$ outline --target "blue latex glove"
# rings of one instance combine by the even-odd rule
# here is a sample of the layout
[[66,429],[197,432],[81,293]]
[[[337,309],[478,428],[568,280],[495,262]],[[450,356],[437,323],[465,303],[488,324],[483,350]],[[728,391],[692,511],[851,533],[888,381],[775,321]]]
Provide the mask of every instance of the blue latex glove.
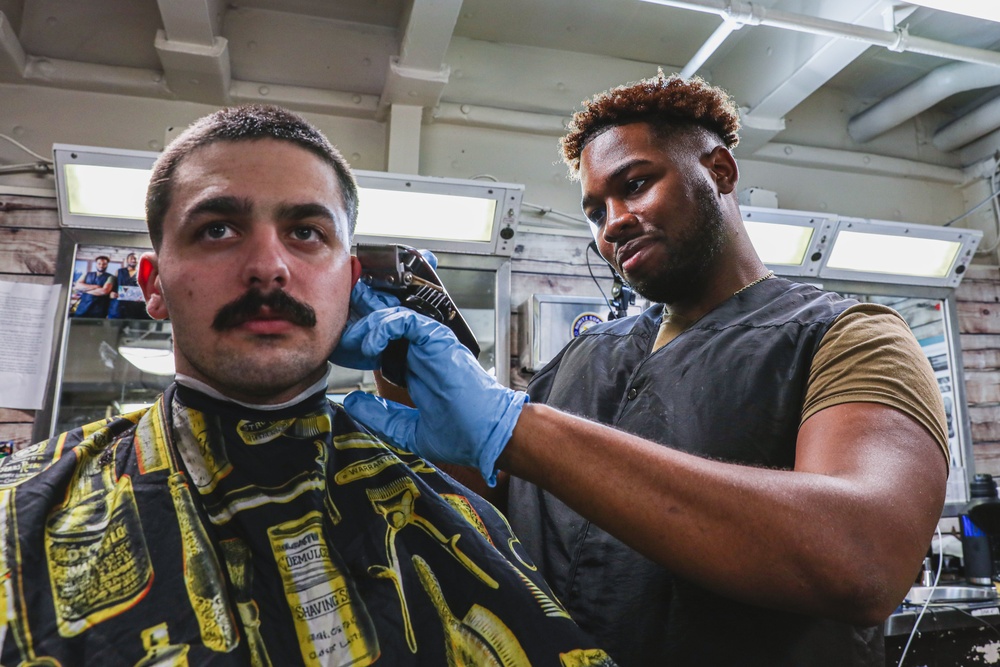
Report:
[[359,333],[352,333],[355,326],[363,317],[377,310],[399,306],[400,302],[395,296],[375,290],[360,280],[354,284],[351,294],[349,317],[345,328],[337,347],[328,359],[338,366],[360,370],[374,370],[380,368],[380,361],[378,357],[372,358],[366,358],[360,351],[361,338]]
[[418,251],[423,257],[431,266],[432,268],[436,270],[438,265],[438,260],[436,256],[433,252],[428,249],[418,249]]
[[431,461],[453,463],[477,468],[492,487],[496,481],[496,460],[509,440],[527,397],[525,393],[505,388],[483,370],[473,355],[458,340],[450,329],[430,318],[401,307],[377,310],[364,318],[349,330],[351,347],[355,346],[363,359],[376,360],[390,340],[404,338],[409,341],[407,380],[410,397],[417,410],[362,392],[353,392],[345,398],[344,407],[353,418],[387,441]]
[[[360,370],[377,370],[381,365],[379,359],[364,359],[359,353],[358,346],[360,340],[349,335],[351,328],[363,317],[379,309],[399,306],[400,302],[398,298],[390,294],[373,289],[359,279],[352,288],[348,321],[340,342],[329,358],[331,362],[339,366]],[[417,250],[436,271],[438,260],[432,251],[425,249]]]

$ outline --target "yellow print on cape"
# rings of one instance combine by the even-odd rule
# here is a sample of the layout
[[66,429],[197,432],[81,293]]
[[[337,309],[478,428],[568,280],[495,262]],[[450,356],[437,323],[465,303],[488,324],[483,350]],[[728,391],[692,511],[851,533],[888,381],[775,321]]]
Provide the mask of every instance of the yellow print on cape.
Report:
[[237,423],[237,432],[242,441],[248,445],[252,445],[263,444],[274,440],[284,434],[296,420],[291,418],[275,421],[254,421],[242,420]]
[[373,457],[347,465],[335,474],[334,479],[336,484],[341,485],[372,477],[384,470],[403,462],[391,452],[385,452]]
[[170,466],[171,459],[166,449],[165,423],[163,407],[163,399],[161,395],[145,413],[138,423],[134,433],[133,444],[140,473],[145,474],[165,469]]
[[416,570],[419,581],[430,599],[441,621],[445,637],[445,648],[448,667],[464,667],[471,664],[480,667],[531,667],[531,663],[515,635],[502,620],[489,610],[475,603],[460,620],[449,607],[437,578],[425,560],[415,554],[411,559]]
[[203,643],[214,652],[229,652],[238,645],[239,637],[234,616],[228,602],[223,574],[214,549],[194,505],[194,501],[183,473],[177,472],[168,477],[168,484],[178,520],[181,536],[184,581],[190,603],[199,626]]
[[297,418],[287,432],[290,437],[298,439],[303,439],[314,438],[327,435],[332,431],[332,422],[330,414],[325,411]]
[[210,494],[221,480],[230,474],[232,467],[225,450],[221,429],[216,418],[207,418],[202,412],[174,404],[174,419],[177,450],[188,469],[192,483],[201,494]]
[[164,622],[143,630],[140,634],[146,654],[134,667],[188,667],[189,663],[187,657],[190,646],[186,644],[171,644],[167,624]]
[[372,622],[361,599],[354,595],[345,574],[336,563],[323,534],[321,512],[311,512],[299,519],[268,527],[268,535],[292,616],[304,662],[309,667],[319,667],[324,665],[363,666],[371,664],[378,658],[380,651]]
[[65,432],[58,437],[20,450],[0,460],[0,489],[9,489],[15,487],[44,470],[61,456],[67,435]]
[[610,658],[603,650],[597,649],[577,649],[569,652],[560,654],[560,659],[561,667],[613,667],[614,664]]
[[152,584],[153,572],[129,475],[124,475],[115,484],[110,466],[100,466],[94,458],[85,458],[73,479],[66,503],[52,513],[46,522],[44,544],[59,634],[64,637],[74,637],[90,627],[130,609],[147,594]]
[[247,639],[251,667],[273,667],[260,630],[261,623],[259,607],[252,596],[253,582],[253,566],[251,550],[245,542],[238,538],[231,538],[220,542],[233,590],[234,597]]
[[492,538],[487,529],[485,524],[478,513],[466,497],[458,494],[441,494],[441,497],[452,507],[492,545],[494,544]]
[[[207,505],[206,509],[213,524],[224,525],[240,512],[273,503],[288,503],[306,492],[323,491],[326,487],[326,466],[329,455],[324,441],[317,440],[313,443],[317,450],[314,469],[304,470],[285,482],[275,486],[267,487],[251,484],[228,491],[220,499]],[[337,521],[341,520],[338,512]]]
[[367,434],[359,432],[333,436],[333,444],[336,449],[342,450],[372,448],[377,449],[387,449],[386,444],[375,438]]

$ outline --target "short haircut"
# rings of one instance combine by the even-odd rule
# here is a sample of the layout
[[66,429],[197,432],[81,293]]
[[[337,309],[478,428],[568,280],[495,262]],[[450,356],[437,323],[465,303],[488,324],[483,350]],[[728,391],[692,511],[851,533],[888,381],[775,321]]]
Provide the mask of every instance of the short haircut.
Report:
[[575,113],[568,127],[568,132],[560,141],[562,157],[574,179],[579,176],[580,156],[588,141],[608,128],[636,122],[648,122],[662,138],[681,130],[700,127],[716,136],[727,148],[732,149],[738,144],[740,123],[738,107],[729,94],[720,88],[712,86],[699,77],[684,79],[677,75],[665,76],[661,70],[657,76],[609,89],[584,102],[584,108]]
[[297,114],[277,106],[269,105],[247,105],[222,109],[196,121],[170,143],[154,164],[146,196],[146,217],[148,230],[153,247],[158,250],[162,244],[164,218],[170,206],[174,173],[184,159],[196,149],[218,142],[233,142],[272,139],[296,144],[317,156],[333,169],[340,184],[347,214],[349,235],[353,237],[357,217],[358,195],[356,182],[348,164],[341,154],[317,128]]
[[102,260],[102,259],[106,261],[106,262],[110,262],[110,258],[104,255],[100,255],[96,257],[94,261]]

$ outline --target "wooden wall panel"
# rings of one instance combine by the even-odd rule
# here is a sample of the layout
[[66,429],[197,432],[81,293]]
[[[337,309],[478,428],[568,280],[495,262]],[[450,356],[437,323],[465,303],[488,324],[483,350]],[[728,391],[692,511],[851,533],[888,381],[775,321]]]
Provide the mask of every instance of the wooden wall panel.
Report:
[[[0,193],[0,280],[41,284],[53,284],[60,233],[55,199],[39,197],[11,196]],[[0,444],[12,443],[15,451],[30,444],[35,416],[34,411],[18,410],[0,407]]]
[[1000,267],[972,265],[956,293],[956,306],[959,318],[960,335],[976,471],[1000,477]]

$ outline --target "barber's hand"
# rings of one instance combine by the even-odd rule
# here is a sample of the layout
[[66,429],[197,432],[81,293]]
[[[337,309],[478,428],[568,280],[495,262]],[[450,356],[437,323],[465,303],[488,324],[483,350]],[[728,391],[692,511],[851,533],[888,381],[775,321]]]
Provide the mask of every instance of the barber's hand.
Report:
[[491,486],[495,484],[497,459],[510,438],[523,406],[528,399],[527,395],[504,387],[482,369],[472,354],[457,339],[450,329],[429,318],[404,308],[376,310],[351,328],[351,336],[358,338],[357,349],[362,358],[376,360],[390,340],[403,338],[409,341],[407,380],[409,393],[417,409],[410,408],[361,392],[353,392],[345,398],[344,407],[353,418],[389,442],[432,461],[476,467]]
[[351,293],[348,321],[337,347],[328,359],[338,366],[360,370],[375,370],[381,367],[379,357],[367,357],[361,353],[360,346],[363,332],[356,329],[356,325],[364,316],[381,309],[398,307],[401,303],[395,296],[375,290],[360,280],[355,283]]
[[[377,310],[399,306],[400,300],[391,294],[373,289],[362,280],[358,280],[352,288],[348,321],[340,342],[329,358],[331,362],[339,366],[360,370],[378,370],[381,364],[379,358],[363,358],[358,349],[359,340],[351,334],[352,328],[363,317]],[[435,271],[439,262],[436,255],[428,249],[417,250]]]

